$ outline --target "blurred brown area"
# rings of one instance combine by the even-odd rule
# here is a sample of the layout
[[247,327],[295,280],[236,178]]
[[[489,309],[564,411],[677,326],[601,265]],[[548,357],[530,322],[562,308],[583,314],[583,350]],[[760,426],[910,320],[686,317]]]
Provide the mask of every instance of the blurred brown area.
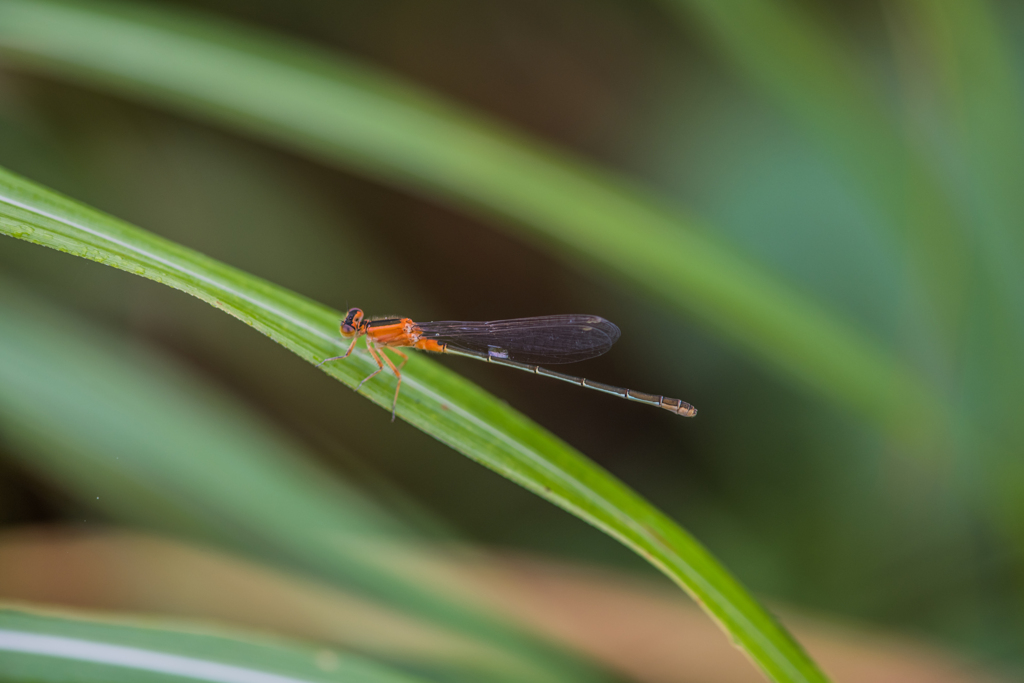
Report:
[[[210,624],[243,626],[278,635],[410,661],[469,662],[486,659],[493,665],[499,653],[348,593],[210,549],[192,546],[164,538],[123,531],[27,527],[0,535],[0,602],[30,604],[31,609],[87,610],[143,620],[153,615],[177,617],[197,628]],[[646,683],[752,683],[763,680],[738,649],[732,648],[716,626],[673,587],[605,569],[518,553],[472,554],[436,548],[367,549],[400,557],[413,573],[489,605],[502,614],[634,681]],[[776,611],[833,679],[843,683],[996,683],[1006,680],[907,637],[802,614],[780,604]]]

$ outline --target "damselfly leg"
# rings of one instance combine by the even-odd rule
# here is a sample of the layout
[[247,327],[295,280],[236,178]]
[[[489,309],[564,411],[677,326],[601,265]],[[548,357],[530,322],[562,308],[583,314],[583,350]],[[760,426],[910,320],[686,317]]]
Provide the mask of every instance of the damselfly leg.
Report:
[[366,341],[367,349],[374,360],[378,365],[378,369],[365,378],[356,386],[354,390],[357,391],[368,381],[381,372],[384,368],[383,364],[377,354],[373,341],[367,336]]
[[395,420],[397,404],[397,400],[399,395],[400,389],[402,382],[402,376],[399,370],[385,353],[384,348],[379,351],[380,355],[389,366],[397,379],[397,383],[392,408],[392,422]]
[[[400,370],[408,359],[408,356],[402,352],[386,346],[379,346],[373,342],[371,338],[367,336],[367,348],[369,352],[378,365],[378,369],[365,378],[355,387],[356,392],[368,381],[381,372],[384,368],[384,363],[386,363],[397,379],[397,383],[392,406],[392,421],[395,420],[397,404],[397,400],[399,395],[402,382],[402,376]],[[389,349],[404,358],[402,362],[397,368],[385,351]]]
[[348,349],[344,355],[328,358],[323,360],[314,367],[318,368],[325,363],[336,360],[342,360],[347,358],[353,351],[358,340],[358,337],[353,339],[353,340]]

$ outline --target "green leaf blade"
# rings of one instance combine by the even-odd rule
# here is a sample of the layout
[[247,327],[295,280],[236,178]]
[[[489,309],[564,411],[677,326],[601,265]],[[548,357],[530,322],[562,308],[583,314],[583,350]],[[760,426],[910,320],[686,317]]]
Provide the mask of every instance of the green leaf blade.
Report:
[[[447,445],[529,489],[616,538],[642,555],[687,591],[771,679],[778,681],[822,681],[827,680],[796,642],[700,544],[634,492],[598,466],[471,383],[419,355],[407,364],[398,415]],[[334,331],[339,313],[278,287],[40,188],[7,172],[0,172],[0,232],[138,273],[187,292],[238,317],[307,360],[315,362],[334,351]],[[349,361],[326,366],[327,372],[352,387],[373,367],[368,357],[354,354]],[[390,408],[393,391],[382,383],[369,383],[360,390],[378,404]]]
[[325,683],[336,681],[358,683],[413,683],[419,679],[357,657],[310,645],[275,641],[246,634],[172,630],[107,618],[102,621],[27,611],[0,608],[0,665],[5,680],[50,681],[64,683],[90,683],[94,681],[137,681],[163,683],[169,680],[208,681],[212,683]]

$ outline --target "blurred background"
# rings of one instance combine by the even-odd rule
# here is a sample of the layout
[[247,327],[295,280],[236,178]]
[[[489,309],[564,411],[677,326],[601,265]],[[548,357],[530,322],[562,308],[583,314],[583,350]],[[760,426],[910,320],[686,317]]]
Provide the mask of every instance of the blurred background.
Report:
[[[288,37],[377,67],[643,187],[737,256],[847,324],[922,380],[942,413],[925,439],[860,412],[757,353],[757,330],[731,335],[576,253],[446,200],[375,180],[205,122],[0,60],[0,165],[160,235],[334,307],[424,320],[505,318],[571,312],[599,314],[624,331],[612,353],[565,370],[607,383],[680,397],[701,411],[694,421],[466,359],[440,359],[604,466],[694,534],[751,590],[792,621],[797,634],[840,680],[877,680],[885,670],[902,680],[1008,680],[1024,674],[1024,380],[1024,125],[1022,101],[1024,14],[1017,2],[888,1],[712,3],[695,0],[498,2],[378,0],[373,2],[199,0],[159,5]],[[758,674],[646,563],[602,533],[404,424],[223,313],[156,282],[6,238],[0,247],[1,320],[19,321],[26,349],[46,348],[84,373],[78,382],[41,388],[103,413],[102,383],[123,377],[160,401],[217,405],[230,429],[281,440],[298,469],[311,464],[396,521],[417,544],[462,548],[455,564],[470,571],[513,619],[621,680],[684,681],[757,680]],[[0,424],[0,598],[246,624],[376,655],[450,681],[445,647],[385,624],[376,641],[332,622],[331,597],[313,598],[279,576],[252,578],[281,558],[232,527],[196,536],[178,508],[138,511],[129,502],[157,483],[141,470],[101,484],[125,495],[123,506],[93,500],[99,474],[74,469],[75,447],[24,425],[11,407]],[[590,630],[601,621],[636,625],[608,642],[642,631],[666,640],[660,655],[635,647],[615,661]],[[137,418],[140,432],[174,441],[175,411],[156,408]],[[118,436],[103,448],[123,459],[147,446]],[[185,446],[176,453],[203,479],[203,455]],[[243,613],[257,595],[274,595],[263,616]],[[663,609],[680,622],[659,622],[644,609]],[[232,473],[210,469],[208,486]]]

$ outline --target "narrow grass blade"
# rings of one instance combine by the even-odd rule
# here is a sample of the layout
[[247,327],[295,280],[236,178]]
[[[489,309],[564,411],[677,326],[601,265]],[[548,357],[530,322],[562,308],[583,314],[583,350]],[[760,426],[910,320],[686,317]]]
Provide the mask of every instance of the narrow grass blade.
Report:
[[[695,539],[629,488],[561,441],[477,387],[422,356],[414,356],[407,365],[398,414],[424,432],[594,525],[637,552],[686,590],[771,679],[777,681],[822,681],[827,680],[797,643]],[[0,232],[139,274],[187,292],[235,316],[312,363],[336,352],[335,331],[339,313],[299,296],[6,173],[0,173]],[[375,365],[361,353],[348,362],[325,366],[327,372],[352,387]],[[360,391],[378,404],[389,408],[393,389],[383,383],[367,383]]]
[[266,637],[239,633],[203,631],[117,621],[105,615],[102,620],[9,608],[0,609],[0,678],[6,681],[35,681],[41,683],[117,683],[121,682],[164,683],[169,680],[188,680],[215,683],[413,683],[419,679],[352,655],[336,652],[316,645],[271,640]]
[[1,0],[0,5],[0,54],[8,63],[70,79],[195,116],[420,193],[440,197],[500,220],[499,224],[575,263],[579,256],[655,294],[806,385],[863,414],[890,431],[927,433],[942,412],[919,378],[901,361],[841,318],[729,250],[676,213],[625,180],[562,155],[365,66],[269,37],[144,6]]

